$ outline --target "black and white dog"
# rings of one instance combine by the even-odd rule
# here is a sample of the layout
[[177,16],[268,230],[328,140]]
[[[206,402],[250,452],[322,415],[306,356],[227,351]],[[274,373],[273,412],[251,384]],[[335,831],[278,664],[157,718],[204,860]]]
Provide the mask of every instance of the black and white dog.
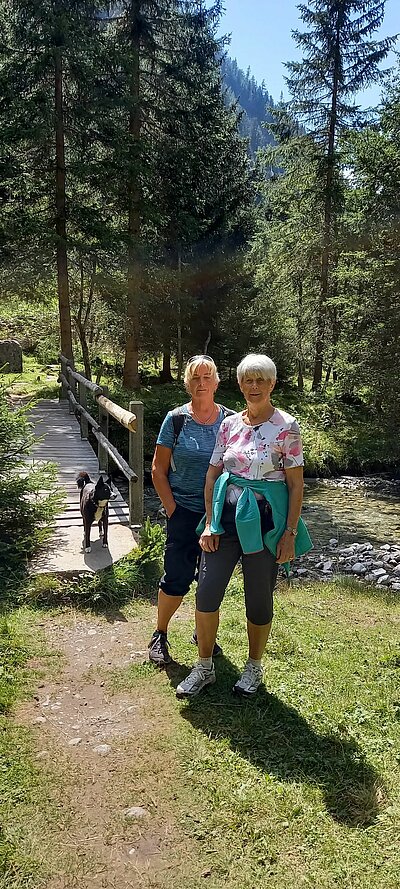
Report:
[[112,492],[111,483],[111,477],[105,481],[101,475],[95,486],[88,475],[85,471],[81,471],[77,478],[77,484],[80,491],[80,509],[83,520],[84,532],[84,538],[83,545],[86,553],[91,552],[90,537],[90,532],[93,522],[98,522],[99,528],[99,533],[103,538],[102,547],[108,547],[108,502],[118,495]]

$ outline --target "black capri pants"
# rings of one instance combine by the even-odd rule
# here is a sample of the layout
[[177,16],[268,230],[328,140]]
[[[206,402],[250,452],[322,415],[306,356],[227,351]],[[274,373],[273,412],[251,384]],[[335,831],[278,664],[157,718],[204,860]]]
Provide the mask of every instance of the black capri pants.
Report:
[[196,607],[201,612],[209,613],[217,611],[220,607],[228,584],[237,563],[241,559],[244,582],[246,617],[253,624],[261,626],[271,623],[273,615],[273,595],[279,567],[274,555],[265,546],[261,552],[244,554],[234,524],[230,522],[225,525],[222,518],[226,533],[220,536],[219,548],[215,553],[202,552],[199,571],[199,578],[196,597]]
[[204,514],[190,510],[177,504],[172,516],[167,521],[167,537],[164,555],[164,572],[159,585],[166,595],[177,596],[184,596],[188,591],[191,584],[196,578],[201,551],[199,544],[199,538],[196,529]]

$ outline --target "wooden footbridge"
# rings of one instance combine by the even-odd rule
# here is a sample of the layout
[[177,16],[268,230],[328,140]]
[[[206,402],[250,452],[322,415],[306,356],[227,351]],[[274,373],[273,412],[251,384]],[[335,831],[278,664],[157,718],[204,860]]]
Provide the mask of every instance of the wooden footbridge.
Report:
[[[37,441],[32,454],[34,463],[50,461],[56,465],[57,481],[64,503],[56,518],[54,534],[50,542],[34,560],[31,567],[33,572],[78,573],[84,571],[94,572],[111,564],[131,551],[137,544],[137,531],[143,520],[143,403],[131,400],[128,411],[108,399],[105,389],[93,383],[75,371],[70,362],[62,356],[60,377],[61,387],[61,400],[41,400],[30,412]],[[82,547],[83,529],[76,478],[79,471],[86,470],[92,480],[96,481],[100,473],[107,474],[115,465],[128,481],[127,503],[113,483],[113,488],[117,496],[109,505],[109,547],[103,549],[97,526],[93,525],[91,537],[92,548],[90,553],[85,553]],[[109,440],[109,416],[114,418],[127,430],[129,457],[127,462]],[[88,393],[96,406],[97,418],[88,412]],[[89,429],[93,438],[97,443],[97,454],[89,442]]]

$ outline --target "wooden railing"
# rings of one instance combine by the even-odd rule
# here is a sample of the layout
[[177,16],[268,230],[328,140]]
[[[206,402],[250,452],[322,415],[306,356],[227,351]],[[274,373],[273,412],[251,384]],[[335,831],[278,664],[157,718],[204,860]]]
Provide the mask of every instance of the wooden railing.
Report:
[[[81,374],[75,371],[70,360],[61,354],[60,358],[61,368],[59,379],[62,385],[61,398],[68,399],[70,412],[76,414],[80,423],[81,437],[87,440],[90,428],[97,441],[99,470],[109,473],[109,458],[127,478],[129,489],[129,519],[131,524],[141,524],[143,520],[143,403],[139,401],[130,401],[128,411],[112,401],[107,397],[107,389],[90,381]],[[109,440],[109,416],[113,417],[129,432],[129,456],[127,462]],[[93,418],[87,409],[87,395],[89,391],[98,405],[98,419]]]

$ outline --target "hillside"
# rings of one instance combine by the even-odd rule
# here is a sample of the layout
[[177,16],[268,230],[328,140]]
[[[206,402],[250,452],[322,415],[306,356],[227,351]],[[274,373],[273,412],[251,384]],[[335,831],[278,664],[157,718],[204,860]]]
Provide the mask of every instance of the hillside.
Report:
[[257,150],[273,142],[273,137],[263,125],[272,118],[267,109],[274,106],[274,100],[267,90],[264,83],[259,85],[248,69],[246,73],[239,68],[236,61],[226,57],[222,64],[223,79],[227,90],[227,101],[238,101],[238,107],[243,113],[241,121],[241,131],[244,136],[249,139],[249,147],[251,155],[254,156]]

